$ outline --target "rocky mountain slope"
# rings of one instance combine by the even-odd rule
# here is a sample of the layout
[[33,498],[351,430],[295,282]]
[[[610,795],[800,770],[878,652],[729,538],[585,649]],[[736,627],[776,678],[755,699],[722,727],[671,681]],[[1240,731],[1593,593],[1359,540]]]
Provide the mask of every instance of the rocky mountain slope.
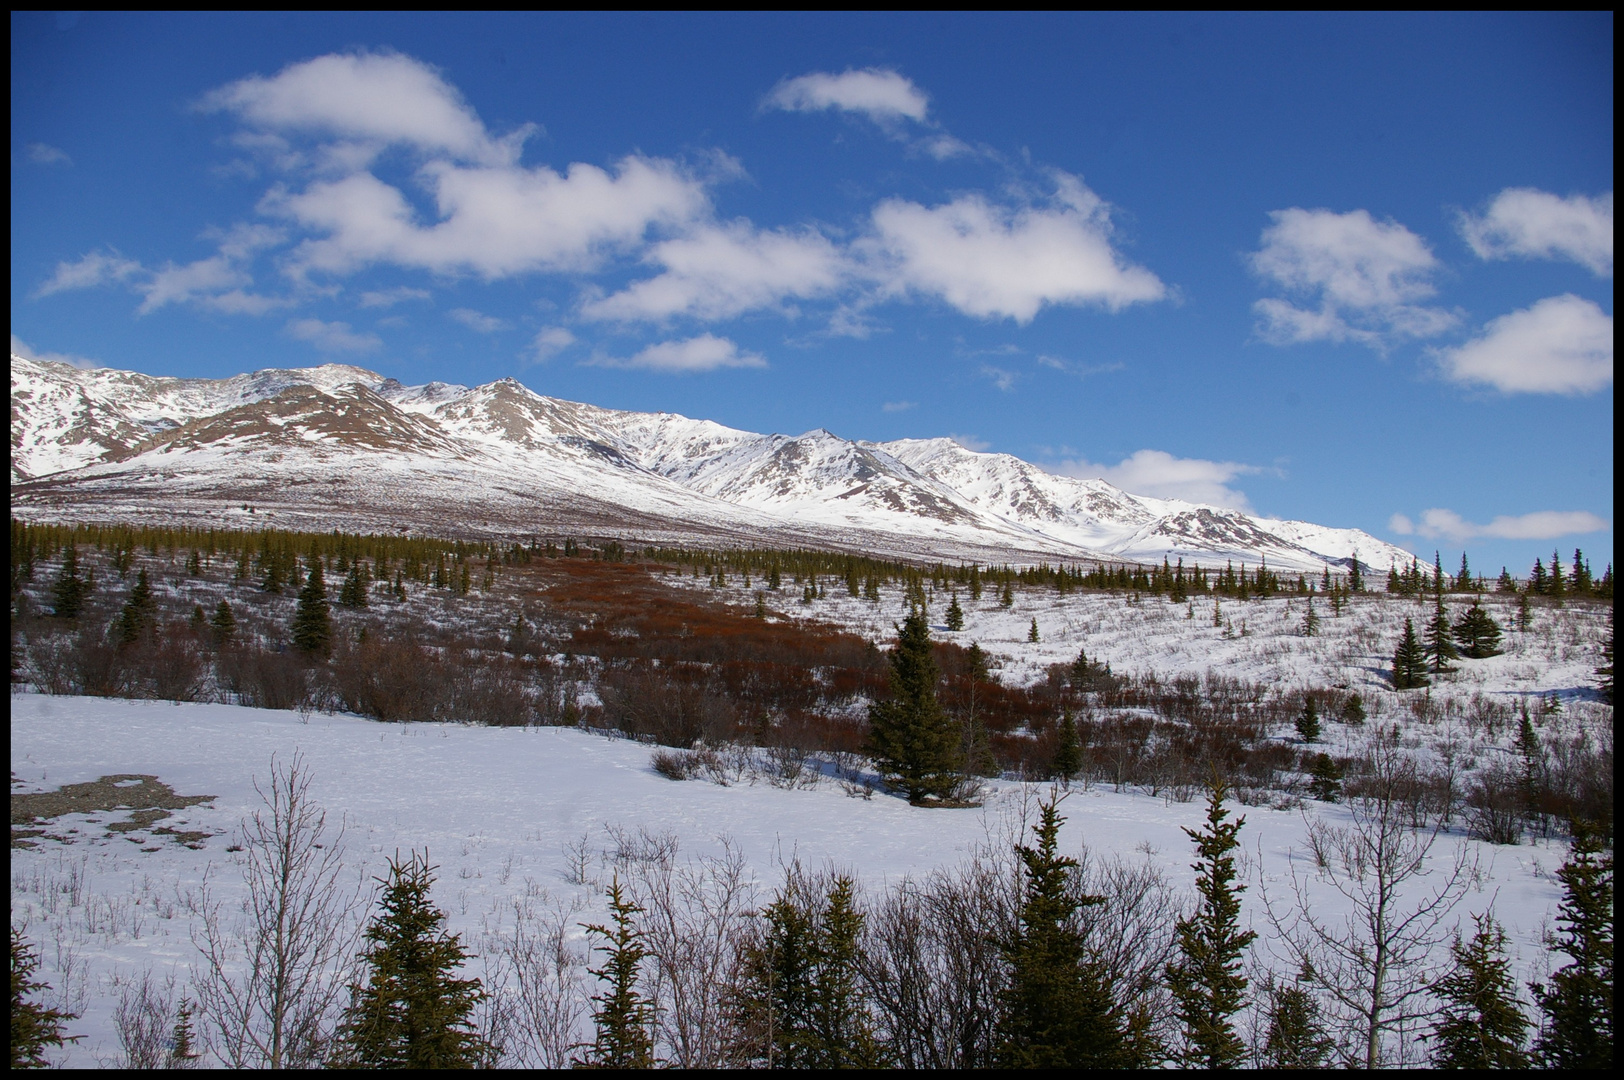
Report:
[[650,540],[853,546],[884,553],[958,559],[1083,559],[1220,564],[1227,560],[1306,571],[1345,567],[1352,553],[1378,569],[1409,555],[1360,531],[1270,520],[1219,508],[1133,495],[1104,482],[1057,476],[1009,455],[971,452],[946,439],[857,442],[818,429],[798,436],[755,434],[677,415],[622,412],[537,395],[510,378],[475,388],[435,383],[411,388],[367,370],[344,365],[268,370],[221,380],[160,378],[106,369],[90,371],[12,356],[12,511],[29,518],[170,520],[372,530],[430,530],[474,535],[611,534]]

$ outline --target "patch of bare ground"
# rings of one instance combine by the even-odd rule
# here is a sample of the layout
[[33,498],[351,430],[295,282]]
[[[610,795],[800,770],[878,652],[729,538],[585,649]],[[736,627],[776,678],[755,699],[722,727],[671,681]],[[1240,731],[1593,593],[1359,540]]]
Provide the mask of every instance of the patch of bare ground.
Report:
[[[35,847],[37,837],[68,843],[84,837],[74,829],[65,834],[48,830],[49,825],[65,815],[130,812],[126,816],[116,820],[89,822],[104,825],[108,835],[143,832],[170,837],[177,843],[199,846],[211,833],[152,826],[171,817],[173,811],[214,800],[214,795],[183,796],[151,774],[112,774],[87,783],[66,785],[54,791],[33,793],[15,791],[19,782],[13,775],[11,801],[11,847]],[[127,836],[134,843],[146,843],[141,837]]]

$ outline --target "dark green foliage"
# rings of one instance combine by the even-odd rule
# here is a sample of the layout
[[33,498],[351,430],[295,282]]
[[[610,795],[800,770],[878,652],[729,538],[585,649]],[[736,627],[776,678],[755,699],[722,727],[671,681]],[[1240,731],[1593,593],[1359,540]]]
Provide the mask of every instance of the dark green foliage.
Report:
[[156,614],[156,606],[145,567],[139,571],[137,580],[115,624],[117,638],[121,645],[129,645],[138,640],[143,631],[152,625]]
[[1321,732],[1318,709],[1315,698],[1310,694],[1305,696],[1303,708],[1296,720],[1296,732],[1299,740],[1305,743],[1312,743],[1318,741]]
[[1027,639],[1029,643],[1038,643],[1040,639],[1038,624],[1034,616],[1031,622]]
[[1431,670],[1434,675],[1450,670],[1448,661],[1459,659],[1460,654],[1454,643],[1452,630],[1440,594],[1437,599],[1434,612],[1424,631],[1424,653],[1431,661]]
[[1458,930],[1451,948],[1452,964],[1448,973],[1434,985],[1433,992],[1444,1003],[1433,1036],[1432,1064],[1437,1068],[1460,1069],[1527,1069],[1529,1057],[1522,1048],[1530,1025],[1517,1000],[1510,962],[1505,951],[1507,936],[1489,914],[1474,916],[1476,931],[1470,941],[1463,941]]
[[1348,588],[1349,592],[1359,593],[1364,591],[1364,585],[1361,566],[1356,549],[1352,554],[1350,560],[1350,570]]
[[1091,681],[1094,674],[1094,667],[1086,656],[1086,649],[1080,648],[1077,658],[1073,661],[1070,671],[1070,684],[1075,689],[1085,689]]
[[1014,599],[1013,579],[1006,579],[1003,589],[1000,596],[1000,606],[1007,609],[1013,607]]
[[207,617],[200,604],[195,604],[188,620],[189,628],[194,634],[201,635],[207,625]]
[[63,618],[74,618],[79,615],[90,590],[87,579],[80,575],[76,545],[71,543],[65,547],[63,564],[53,587],[54,615]]
[[1203,831],[1184,829],[1195,845],[1198,857],[1196,887],[1200,901],[1194,913],[1178,922],[1176,932],[1180,957],[1166,969],[1169,988],[1178,1002],[1186,1043],[1181,1059],[1188,1066],[1209,1069],[1235,1067],[1241,1063],[1245,1049],[1229,1018],[1243,1006],[1248,981],[1241,973],[1241,955],[1257,936],[1254,931],[1239,931],[1240,895],[1246,887],[1235,882],[1236,871],[1232,852],[1239,846],[1237,836],[1246,819],[1227,822],[1228,812],[1223,808],[1227,785],[1215,776],[1209,785],[1207,824]]
[[1501,651],[1499,646],[1503,630],[1498,622],[1482,608],[1480,603],[1474,602],[1473,606],[1453,625],[1454,636],[1459,645],[1461,655],[1473,659],[1480,659],[1498,655]]
[[1310,772],[1310,792],[1315,799],[1326,802],[1337,802],[1340,798],[1342,789],[1341,785],[1343,770],[1329,754],[1322,752],[1315,756]]
[[947,629],[951,631],[962,631],[965,623],[965,618],[963,610],[959,603],[956,593],[953,593],[946,614],[945,620]]
[[594,996],[595,1039],[584,1057],[574,1061],[577,1067],[606,1068],[652,1068],[654,1063],[651,1032],[653,1005],[638,989],[639,967],[647,952],[632,918],[643,910],[624,896],[617,876],[608,892],[613,929],[598,925],[587,925],[588,932],[603,939],[606,958],[603,966],[590,970],[600,981],[607,984],[603,992]]
[[445,933],[445,915],[429,901],[434,869],[414,852],[408,860],[392,859],[377,913],[364,935],[369,944],[360,958],[365,968],[365,981],[351,985],[351,1000],[341,1021],[334,1064],[347,1068],[404,1069],[476,1068],[490,1063],[497,1051],[474,1030],[470,1014],[486,996],[479,979],[458,979],[454,974],[469,958],[458,935]]
[[959,782],[960,758],[959,733],[935,697],[938,671],[932,651],[928,624],[924,613],[916,611],[907,616],[899,631],[898,645],[889,653],[891,698],[870,705],[869,749],[888,784],[901,789],[912,803],[948,796]]
[[61,1029],[65,1022],[76,1018],[77,1014],[47,1008],[38,1001],[28,1000],[34,991],[48,988],[45,984],[31,978],[39,965],[38,956],[32,945],[25,940],[17,926],[12,926],[11,934],[11,1069],[42,1068],[48,1065],[43,1055],[46,1047],[59,1046],[83,1036],[64,1036]]
[[864,917],[856,908],[854,882],[847,876],[836,877],[824,898],[809,895],[804,882],[791,879],[762,914],[765,934],[745,949],[741,1007],[744,1019],[753,1035],[752,1063],[779,1068],[810,1069],[868,1068],[883,1064],[883,1052],[859,988],[858,959]]
[[1413,620],[1406,618],[1404,633],[1394,655],[1392,671],[1392,682],[1396,691],[1419,688],[1429,685],[1425,654],[1413,626]]
[[1320,621],[1313,605],[1312,598],[1308,602],[1302,626],[1302,634],[1306,637],[1311,637],[1319,635]]
[[1016,847],[1024,866],[1024,890],[1016,936],[1001,945],[1009,970],[1009,980],[1003,992],[994,1055],[998,1068],[1114,1068],[1133,1064],[1122,1014],[1109,993],[1104,973],[1088,959],[1075,917],[1079,906],[1103,903],[1102,897],[1078,893],[1069,885],[1077,861],[1058,855],[1058,834],[1061,821],[1053,801],[1041,804],[1037,848]]
[[1058,742],[1053,761],[1053,770],[1055,775],[1064,780],[1070,780],[1082,766],[1081,748],[1076,725],[1069,708],[1063,713],[1059,733]]
[[1307,971],[1296,982],[1275,987],[1270,996],[1269,1023],[1262,1063],[1265,1067],[1279,1069],[1322,1069],[1334,1045],[1325,1032],[1317,1000],[1302,984],[1312,977]]
[[228,602],[222,598],[209,622],[216,642],[223,645],[232,641],[236,633],[236,619]]
[[371,577],[364,563],[358,560],[350,566],[349,571],[341,588],[338,602],[343,606],[353,608],[368,607],[368,594],[371,581]]
[[1363,724],[1367,716],[1362,696],[1357,693],[1352,693],[1347,698],[1342,710],[1342,721],[1347,724],[1356,726]]
[[753,615],[757,618],[765,620],[768,615],[768,611],[766,603],[765,593],[758,590],[755,594]]
[[1568,955],[1572,961],[1555,972],[1549,984],[1531,987],[1544,1017],[1544,1024],[1535,1046],[1535,1055],[1544,1067],[1560,1069],[1611,1069],[1613,1044],[1613,926],[1614,920],[1613,857],[1603,854],[1603,840],[1594,827],[1576,821],[1569,857],[1557,875],[1565,890],[1557,916],[1559,931],[1549,946]]
[[1516,593],[1518,589],[1515,579],[1510,575],[1508,569],[1504,567],[1496,583],[1496,592],[1507,595]]
[[308,654],[324,654],[330,646],[332,633],[330,612],[323,579],[320,559],[311,559],[307,581],[299,594],[291,635],[295,648]]

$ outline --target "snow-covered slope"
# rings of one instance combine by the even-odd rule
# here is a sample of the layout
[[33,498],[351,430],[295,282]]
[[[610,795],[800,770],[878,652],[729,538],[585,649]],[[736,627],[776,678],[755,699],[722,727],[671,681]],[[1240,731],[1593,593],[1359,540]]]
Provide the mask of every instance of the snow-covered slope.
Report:
[[971,452],[946,439],[858,443],[819,429],[797,436],[755,434],[673,414],[621,412],[537,395],[510,378],[474,388],[437,383],[411,388],[361,368],[340,365],[256,372],[223,380],[156,378],[133,372],[88,370],[12,357],[12,511],[31,517],[247,517],[296,527],[427,528],[485,534],[569,530],[780,543],[831,544],[943,558],[1100,559],[1159,562],[1164,557],[1211,565],[1231,560],[1292,570],[1344,567],[1353,552],[1377,568],[1409,555],[1360,531],[1257,518],[1238,511],[1132,495],[1105,482],[1057,476],[1009,455]]

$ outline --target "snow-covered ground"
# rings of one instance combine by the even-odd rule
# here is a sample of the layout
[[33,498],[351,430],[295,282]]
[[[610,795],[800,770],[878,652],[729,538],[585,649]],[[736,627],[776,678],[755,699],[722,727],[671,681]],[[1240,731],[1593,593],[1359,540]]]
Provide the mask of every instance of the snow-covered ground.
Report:
[[[393,853],[427,847],[439,871],[434,898],[473,949],[483,952],[511,918],[513,900],[580,905],[578,922],[600,921],[614,829],[675,834],[683,858],[720,852],[724,838],[742,852],[761,892],[771,893],[788,859],[851,870],[871,895],[890,883],[963,860],[976,844],[1004,835],[1042,787],[997,780],[981,809],[920,809],[884,795],[855,799],[833,781],[802,789],[670,781],[652,771],[649,746],[567,728],[511,729],[441,725],[391,726],[354,717],[263,711],[218,704],[176,704],[15,694],[11,730],[13,791],[46,791],[115,774],[153,774],[181,795],[213,795],[213,801],[176,812],[163,826],[209,833],[196,850],[149,831],[109,832],[120,812],[64,815],[35,848],[12,850],[12,919],[40,949],[43,977],[78,1018],[67,1029],[86,1038],[54,1057],[69,1066],[117,1065],[120,1056],[113,1016],[121,985],[144,968],[185,983],[198,960],[184,898],[208,873],[228,906],[244,891],[231,848],[239,821],[260,805],[253,783],[268,778],[272,758],[304,754],[314,773],[312,790],[334,822],[344,819],[346,871],[357,881],[378,876]],[[1098,788],[1073,791],[1064,803],[1063,847],[1153,862],[1182,895],[1191,888],[1190,846],[1180,827],[1197,825],[1202,806]],[[1560,893],[1551,873],[1562,861],[1563,845],[1545,842],[1495,848],[1447,833],[1433,852],[1436,865],[1445,867],[1459,847],[1478,860],[1479,871],[1456,914],[1492,909],[1509,933],[1524,980],[1542,970],[1539,943]],[[1290,872],[1313,873],[1305,842],[1309,820],[1345,821],[1346,807],[1311,803],[1305,811],[1245,807],[1248,891],[1244,917],[1263,935],[1253,952],[1267,961],[1274,946],[1259,900],[1262,883],[1276,902],[1289,897]],[[1036,664],[1075,655],[1075,634],[1105,617],[1073,599],[1072,623],[1056,608],[974,613],[971,628],[1016,663]],[[1147,603],[1087,638],[1120,668],[1139,621],[1181,612]],[[1245,649],[1258,652],[1265,627],[1286,617],[1278,604],[1228,660],[1215,642],[1207,664],[1241,664]],[[1012,644],[1036,613],[1049,645],[1018,661]],[[585,884],[572,883],[569,847],[583,840],[594,857]],[[1334,894],[1315,886],[1315,910],[1338,916]]]

